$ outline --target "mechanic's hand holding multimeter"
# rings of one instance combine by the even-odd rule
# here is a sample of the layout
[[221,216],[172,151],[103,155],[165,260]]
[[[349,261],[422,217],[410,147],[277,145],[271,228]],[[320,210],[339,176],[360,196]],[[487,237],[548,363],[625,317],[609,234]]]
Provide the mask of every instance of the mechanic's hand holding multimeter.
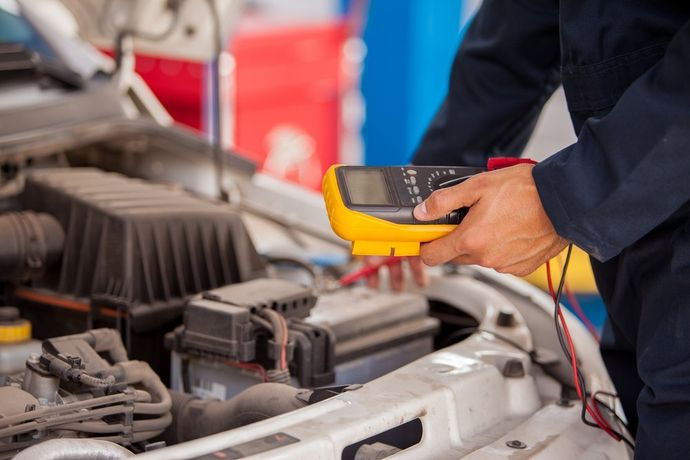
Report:
[[335,165],[328,170],[323,181],[323,192],[331,226],[337,235],[352,242],[352,252],[356,255],[378,255],[413,256],[419,254],[420,244],[439,238],[452,231],[460,223],[467,209],[459,209],[435,221],[420,221],[414,218],[413,213],[415,206],[428,198],[433,191],[459,184],[471,176],[486,171],[481,168],[463,167],[399,166],[377,167]]

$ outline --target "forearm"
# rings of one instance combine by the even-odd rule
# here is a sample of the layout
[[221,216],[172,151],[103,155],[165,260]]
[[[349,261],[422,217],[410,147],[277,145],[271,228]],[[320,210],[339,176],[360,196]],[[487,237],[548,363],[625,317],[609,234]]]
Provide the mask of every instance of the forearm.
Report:
[[668,46],[665,56],[631,85],[608,115],[588,120],[584,125],[575,143],[535,167],[533,173],[543,205],[559,235],[577,244],[599,260],[608,260],[659,225],[690,200],[690,78],[686,67],[690,57],[690,25],[686,24]]
[[543,105],[558,85],[559,44],[558,39],[558,3],[552,0],[526,1],[487,0],[483,4],[464,38],[453,65],[448,94],[422,141],[413,161],[417,164],[459,164],[483,166],[489,156],[519,155],[530,135]]

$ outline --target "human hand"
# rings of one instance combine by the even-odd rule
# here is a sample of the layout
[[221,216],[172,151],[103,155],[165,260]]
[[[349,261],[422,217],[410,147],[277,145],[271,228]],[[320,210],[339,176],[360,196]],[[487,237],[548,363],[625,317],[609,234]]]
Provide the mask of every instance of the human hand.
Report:
[[456,209],[463,207],[471,208],[458,227],[446,236],[422,245],[420,255],[423,262],[428,265],[436,265],[451,261],[464,265],[475,264],[495,269],[499,272],[523,276],[532,272],[545,262],[555,256],[567,245],[567,241],[558,235],[544,210],[532,176],[533,165],[522,164],[511,167],[476,175],[458,185],[433,192],[429,198],[415,208],[414,215],[419,221],[435,220]]
[[[422,287],[426,287],[429,282],[426,268],[419,257],[403,257],[400,263],[387,265],[388,269],[391,289],[398,292],[403,290],[405,285],[403,266],[405,260],[412,274],[413,279],[418,286]],[[372,288],[378,288],[380,284],[380,278],[379,271],[377,271],[367,278],[367,285]],[[385,257],[375,256],[366,256],[364,260],[365,265],[372,266],[382,262]]]

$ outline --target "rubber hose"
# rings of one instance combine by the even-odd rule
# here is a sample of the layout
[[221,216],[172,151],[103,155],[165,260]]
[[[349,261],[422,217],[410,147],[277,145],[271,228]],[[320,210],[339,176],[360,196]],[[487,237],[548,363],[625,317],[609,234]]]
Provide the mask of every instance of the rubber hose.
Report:
[[261,383],[253,386],[228,401],[199,399],[189,394],[171,391],[173,406],[172,410],[174,422],[163,435],[163,439],[170,444],[182,442],[195,439],[253,423],[286,413],[303,407],[307,404],[296,397],[300,390],[291,386],[275,383]]
[[7,213],[0,216],[0,281],[7,281],[16,282],[40,278],[46,269],[56,264],[60,259],[63,251],[65,235],[61,226],[55,218],[48,214],[27,211]]
[[125,448],[111,442],[98,440],[58,439],[53,439],[37,444],[22,451],[14,457],[14,460],[118,460],[129,458],[135,455]]

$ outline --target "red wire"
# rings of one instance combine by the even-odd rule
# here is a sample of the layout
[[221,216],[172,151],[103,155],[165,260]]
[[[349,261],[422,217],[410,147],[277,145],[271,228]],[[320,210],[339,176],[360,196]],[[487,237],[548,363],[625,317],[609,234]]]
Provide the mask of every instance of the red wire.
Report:
[[382,267],[395,265],[401,263],[402,259],[401,257],[394,256],[390,256],[373,265],[367,265],[343,276],[339,280],[340,286],[346,286],[352,284],[364,278],[366,278],[377,272]]
[[263,366],[257,363],[246,363],[234,361],[225,361],[224,364],[228,366],[246,370],[250,370],[259,374],[264,382],[267,382],[267,378],[266,371]]
[[[578,375],[577,358],[573,341],[564,315],[560,307],[558,310],[558,318],[563,328],[566,338],[567,345],[570,352],[574,384],[579,398],[585,405],[585,409],[599,427],[615,440],[620,441],[621,437],[614,433],[607,421],[601,415],[597,407],[594,411],[586,399],[586,395],[580,385]],[[551,271],[550,262],[547,261],[546,266],[548,288],[551,296],[555,303],[558,299],[554,289]]]
[[[575,314],[586,327],[592,336],[599,342],[600,338],[599,334],[596,328],[589,319],[581,307],[577,298],[574,294],[570,289],[567,281],[564,285],[564,289],[568,300]],[[550,291],[551,295],[555,298],[555,294],[553,291],[553,286],[550,286]],[[550,275],[550,273],[547,273],[547,279]],[[546,265],[550,267],[548,261]]]

